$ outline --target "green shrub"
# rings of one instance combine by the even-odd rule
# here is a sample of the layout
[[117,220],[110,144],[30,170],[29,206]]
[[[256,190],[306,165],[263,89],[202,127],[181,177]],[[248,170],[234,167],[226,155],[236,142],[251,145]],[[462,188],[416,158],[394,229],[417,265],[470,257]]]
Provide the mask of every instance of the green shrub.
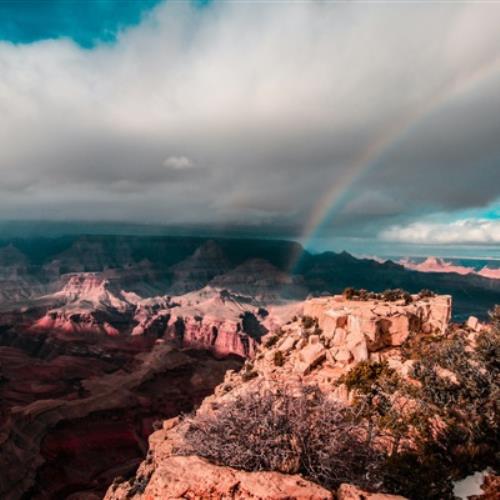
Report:
[[243,371],[241,377],[243,382],[246,382],[255,378],[258,376],[258,372],[255,370],[253,370]]
[[305,329],[309,329],[314,327],[317,323],[317,320],[309,316],[303,316],[302,319],[302,325]]
[[355,389],[363,393],[367,393],[371,392],[373,385],[383,377],[389,379],[394,378],[397,376],[394,370],[390,369],[387,362],[378,363],[376,362],[362,361],[358,363],[339,379],[339,383],[344,383],[350,391],[351,390]]
[[282,351],[277,350],[274,354],[274,365],[280,367],[284,365],[285,359]]

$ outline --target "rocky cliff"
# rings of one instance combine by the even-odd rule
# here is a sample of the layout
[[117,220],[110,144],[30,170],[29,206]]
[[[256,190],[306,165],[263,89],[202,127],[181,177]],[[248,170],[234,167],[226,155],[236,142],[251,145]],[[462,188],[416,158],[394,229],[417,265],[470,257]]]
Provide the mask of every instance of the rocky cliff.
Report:
[[[41,297],[37,303],[39,307],[30,309],[26,315],[32,318],[29,328],[33,333],[55,331],[67,334],[97,334],[105,336],[143,336],[173,341],[181,348],[207,349],[220,357],[235,354],[244,357],[252,356],[262,336],[270,330],[290,319],[301,306],[299,302],[288,302],[272,305],[267,308],[262,307],[262,302],[250,296],[233,293],[221,288],[208,287],[179,296],[159,296],[144,298],[135,293],[121,290],[97,273],[80,273],[69,276],[62,289],[52,294]],[[39,316],[39,310],[45,312]]]
[[[205,399],[193,419],[174,419],[164,421],[162,429],[150,436],[148,458],[139,468],[136,476],[125,482],[116,481],[106,493],[106,500],[139,499],[197,498],[349,499],[356,500],[367,499],[404,498],[399,496],[367,492],[348,484],[337,487],[335,491],[322,487],[299,475],[280,472],[249,472],[218,464],[185,450],[185,440],[194,422],[217,417],[217,412],[234,401],[238,406],[246,395],[258,398],[270,393],[279,394],[283,391],[302,391],[306,388],[319,388],[327,397],[344,405],[351,405],[355,399],[355,393],[346,376],[359,366],[379,367],[404,379],[411,379],[410,373],[415,362],[404,354],[403,347],[416,339],[446,339],[451,312],[451,297],[429,295],[388,300],[378,296],[363,300],[338,296],[313,299],[305,302],[302,315],[265,336],[253,359],[248,361],[240,372],[228,371],[223,383],[216,388],[213,395]],[[489,328],[472,318],[461,334],[471,342]],[[437,376],[445,380],[454,375],[437,365]],[[232,430],[220,439],[230,441]],[[207,433],[204,440],[211,439]]]

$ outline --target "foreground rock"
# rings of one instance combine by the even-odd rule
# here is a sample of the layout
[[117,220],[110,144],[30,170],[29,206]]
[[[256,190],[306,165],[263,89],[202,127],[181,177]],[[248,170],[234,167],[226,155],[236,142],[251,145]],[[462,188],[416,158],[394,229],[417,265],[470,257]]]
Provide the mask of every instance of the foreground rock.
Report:
[[405,497],[400,496],[396,495],[391,495],[376,493],[370,493],[360,489],[352,485],[342,484],[339,488],[336,493],[336,499],[339,500],[405,500]]
[[116,500],[124,498],[166,499],[242,499],[334,500],[333,494],[327,490],[296,475],[286,475],[275,472],[246,472],[227,467],[222,467],[212,464],[196,456],[172,456],[165,459],[154,472],[145,486],[125,484],[110,488],[106,497],[109,500]]

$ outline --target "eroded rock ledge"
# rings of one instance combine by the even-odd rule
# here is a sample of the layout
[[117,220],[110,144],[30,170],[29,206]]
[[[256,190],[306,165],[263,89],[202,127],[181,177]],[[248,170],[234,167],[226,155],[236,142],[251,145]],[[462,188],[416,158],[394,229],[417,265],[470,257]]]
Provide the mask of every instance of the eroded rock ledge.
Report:
[[[304,316],[296,318],[277,331],[266,335],[253,360],[249,360],[239,373],[232,371],[227,372],[224,382],[217,387],[213,395],[206,398],[196,413],[210,415],[223,402],[232,400],[242,394],[272,391],[284,385],[291,388],[312,385],[347,405],[351,396],[345,384],[336,382],[360,361],[385,362],[404,377],[408,369],[408,363],[401,354],[401,344],[416,335],[439,336],[445,334],[451,314],[451,296],[412,296],[411,301],[349,300],[342,296],[309,299],[304,305]],[[289,475],[276,472],[247,472],[212,464],[197,456],[177,456],[187,424],[184,419],[174,418],[164,422],[162,429],[151,435],[148,457],[139,467],[136,477],[124,482],[116,481],[106,493],[106,500],[137,499],[212,498],[310,499],[379,500],[404,498],[399,496],[365,492],[352,485],[341,485],[337,491],[329,491],[297,475]],[[469,329],[471,337],[477,333]]]

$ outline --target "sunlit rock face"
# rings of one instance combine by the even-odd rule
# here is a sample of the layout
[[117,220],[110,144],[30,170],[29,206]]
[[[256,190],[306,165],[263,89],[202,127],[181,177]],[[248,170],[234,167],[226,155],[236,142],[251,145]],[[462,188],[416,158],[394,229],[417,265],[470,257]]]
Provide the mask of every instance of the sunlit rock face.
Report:
[[305,302],[304,309],[304,314],[317,319],[319,327],[325,336],[338,351],[333,352],[334,356],[344,356],[346,360],[360,361],[378,358],[377,353],[390,348],[401,346],[411,333],[417,332],[443,334],[451,318],[451,296],[437,296],[422,298],[417,295],[411,297],[411,301],[408,305],[402,300],[390,302],[378,299],[366,300],[349,300],[340,294],[334,297],[313,299]]
[[[220,467],[195,456],[185,457],[176,456],[168,458],[161,463],[161,468],[147,485],[141,497],[159,499],[191,498],[196,499],[236,499],[240,500],[249,499],[333,500],[333,494],[327,490],[297,475],[287,475],[274,472],[266,472],[252,473],[226,467]],[[127,490],[121,486],[107,493],[106,499],[111,500],[117,500],[129,498]]]
[[398,262],[406,268],[425,273],[455,273],[461,275],[476,275],[495,280],[500,280],[500,268],[491,268],[486,265],[477,271],[475,268],[454,264],[443,259],[435,257],[429,257],[421,262],[415,262],[409,259],[403,259]]
[[271,328],[278,326],[290,318],[298,302],[283,301],[265,308],[262,302],[253,297],[210,286],[178,296],[159,296],[143,298],[136,293],[122,290],[98,273],[78,273],[68,277],[62,289],[39,299],[41,310],[47,310],[44,314],[35,317],[28,329],[34,333],[55,331],[67,334],[96,334],[106,336],[144,336],[172,341],[181,348],[207,349],[220,357],[234,354],[244,357],[252,356],[260,339]]

